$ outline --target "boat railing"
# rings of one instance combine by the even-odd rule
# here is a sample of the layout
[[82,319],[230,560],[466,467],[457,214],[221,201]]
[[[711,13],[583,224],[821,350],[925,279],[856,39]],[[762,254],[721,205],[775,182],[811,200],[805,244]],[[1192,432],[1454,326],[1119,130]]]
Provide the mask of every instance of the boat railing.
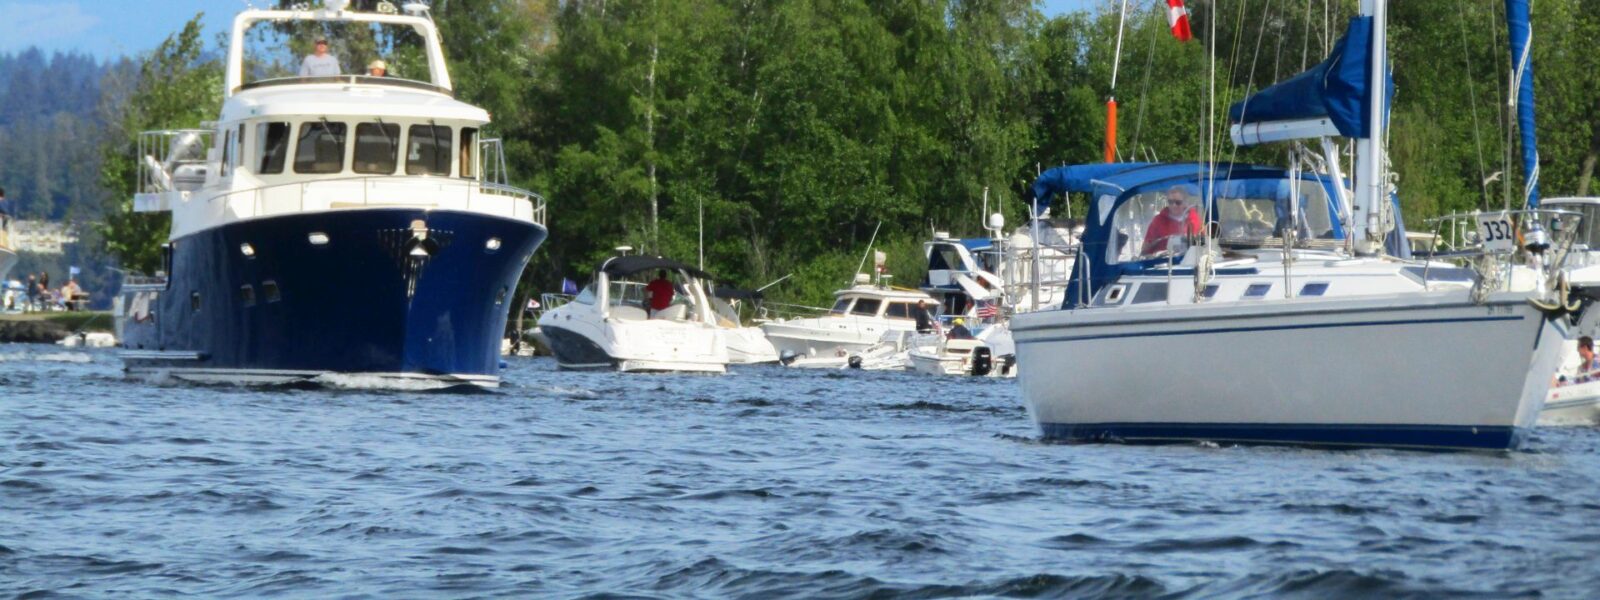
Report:
[[495,214],[522,220],[529,220],[542,225],[546,222],[546,201],[541,195],[514,186],[477,180],[430,176],[377,175],[318,179],[277,184],[220,193],[212,198],[212,202],[221,202],[238,217],[257,217],[322,210],[376,207],[418,207],[459,210]]
[[1515,283],[1513,270],[1520,267],[1534,270],[1543,281],[1555,282],[1579,234],[1582,215],[1572,211],[1552,209],[1514,210],[1449,214],[1429,219],[1435,234],[1441,236],[1446,231],[1456,232],[1463,243],[1454,249],[1424,253],[1429,260],[1424,268],[1423,281],[1429,281],[1428,271],[1436,261],[1449,261],[1471,269],[1478,275],[1477,287],[1489,291],[1500,291]]
[[553,310],[571,302],[575,297],[574,295],[561,293],[542,293],[539,300],[540,304],[539,314]]
[[213,131],[204,129],[173,129],[140,132],[136,141],[137,178],[136,192],[146,194],[194,190],[204,185],[206,177],[206,166],[213,139]]

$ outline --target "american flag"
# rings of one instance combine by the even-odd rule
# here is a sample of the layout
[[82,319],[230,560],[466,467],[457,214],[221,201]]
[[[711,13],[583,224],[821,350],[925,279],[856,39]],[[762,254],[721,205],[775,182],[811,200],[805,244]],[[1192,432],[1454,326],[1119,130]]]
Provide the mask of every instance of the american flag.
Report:
[[998,317],[1000,312],[997,302],[990,300],[986,300],[978,302],[975,312],[975,316],[979,319],[992,319]]

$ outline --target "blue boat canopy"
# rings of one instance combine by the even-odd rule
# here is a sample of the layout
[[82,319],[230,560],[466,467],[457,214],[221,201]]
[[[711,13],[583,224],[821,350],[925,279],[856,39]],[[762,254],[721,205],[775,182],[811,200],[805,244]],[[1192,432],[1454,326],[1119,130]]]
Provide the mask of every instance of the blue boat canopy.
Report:
[[[1359,16],[1351,19],[1348,29],[1336,43],[1329,57],[1311,69],[1262,90],[1232,105],[1228,111],[1231,123],[1243,125],[1279,121],[1298,121],[1311,119],[1328,118],[1343,137],[1364,138],[1369,136],[1372,128],[1367,118],[1367,111],[1373,19]],[[1388,97],[1393,95],[1393,79],[1386,76]]]

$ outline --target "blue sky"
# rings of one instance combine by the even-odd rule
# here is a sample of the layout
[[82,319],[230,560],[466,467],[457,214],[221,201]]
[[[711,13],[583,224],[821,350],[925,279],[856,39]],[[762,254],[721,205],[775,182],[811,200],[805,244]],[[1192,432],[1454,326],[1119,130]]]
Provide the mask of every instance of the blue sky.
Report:
[[[35,45],[49,51],[82,51],[103,59],[151,49],[196,13],[205,12],[208,38],[226,30],[234,13],[252,3],[245,0],[0,0],[0,53],[12,52]],[[1104,0],[1042,0],[1042,9],[1048,15],[1083,9]],[[268,0],[256,0],[255,5],[268,5]]]

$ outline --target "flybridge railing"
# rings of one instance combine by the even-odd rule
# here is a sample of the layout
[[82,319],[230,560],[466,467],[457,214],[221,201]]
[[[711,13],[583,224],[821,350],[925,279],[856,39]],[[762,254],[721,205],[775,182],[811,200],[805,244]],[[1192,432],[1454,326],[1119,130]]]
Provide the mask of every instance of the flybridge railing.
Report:
[[212,130],[196,129],[143,131],[138,135],[135,161],[138,161],[136,188],[137,193],[145,194],[175,191],[189,191],[204,185],[207,159],[212,145],[213,134]]
[[492,214],[546,224],[546,200],[538,194],[512,186],[475,180],[428,176],[402,176],[382,175],[324,179],[278,184],[223,193],[212,198],[211,202],[224,202],[238,217],[255,217],[323,210],[374,207],[418,207],[459,210]]

